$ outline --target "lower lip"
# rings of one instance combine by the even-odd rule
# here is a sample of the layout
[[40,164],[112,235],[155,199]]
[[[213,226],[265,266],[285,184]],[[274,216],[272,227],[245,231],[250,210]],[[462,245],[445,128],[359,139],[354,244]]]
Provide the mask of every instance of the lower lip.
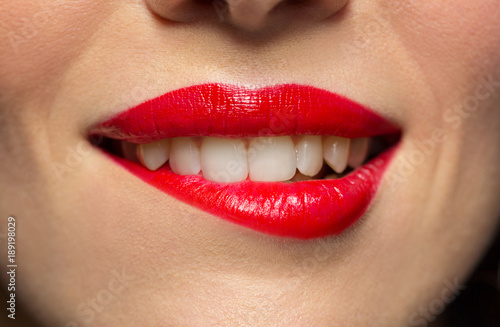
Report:
[[289,183],[274,182],[270,183],[247,181],[231,184],[220,184],[205,180],[201,175],[181,176],[174,173],[166,166],[154,172],[148,170],[136,163],[113,156],[114,160],[145,182],[178,199],[211,214],[251,229],[276,236],[309,239],[340,234],[360,219],[369,207],[377,192],[378,187],[386,169],[396,151],[393,147],[343,178],[330,180],[317,180]]

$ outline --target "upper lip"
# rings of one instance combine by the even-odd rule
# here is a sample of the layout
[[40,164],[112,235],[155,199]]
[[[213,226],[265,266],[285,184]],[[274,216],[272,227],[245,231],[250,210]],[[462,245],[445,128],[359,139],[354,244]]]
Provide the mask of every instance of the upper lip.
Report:
[[[362,105],[339,95],[315,87],[292,84],[287,84],[256,89],[217,84],[203,84],[176,90],[143,103],[91,128],[90,134],[136,143],[147,143],[166,138],[186,136],[207,136],[244,137],[304,134],[331,135],[353,138],[399,133],[398,127]],[[115,160],[144,181],[179,199],[218,216],[252,229],[276,235],[304,238],[326,236],[341,233],[359,219],[368,208],[375,195],[384,172],[395,152],[393,147],[346,176],[335,180],[314,180],[289,184],[277,182],[269,183],[246,181],[233,184],[221,184],[208,181],[201,176],[182,176],[174,174],[167,166],[153,172],[136,163],[113,156]]]
[[398,127],[360,104],[336,94],[310,86],[287,84],[256,89],[250,89],[220,84],[203,84],[176,90],[143,103],[92,128],[91,133],[134,143],[146,143],[169,137],[190,136],[204,136],[247,137],[308,134],[315,135],[334,135],[348,138],[367,137],[398,132]]

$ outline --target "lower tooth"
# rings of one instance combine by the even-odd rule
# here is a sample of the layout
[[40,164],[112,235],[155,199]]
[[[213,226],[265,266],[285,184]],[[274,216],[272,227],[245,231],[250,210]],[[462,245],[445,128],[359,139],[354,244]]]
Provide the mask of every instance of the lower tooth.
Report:
[[303,174],[299,172],[297,172],[290,181],[294,182],[307,181],[312,180],[312,178]]
[[337,173],[342,173],[346,169],[349,156],[350,139],[336,136],[329,136],[324,139],[323,144],[323,154],[325,162]]
[[332,179],[336,179],[341,178],[341,176],[337,174],[331,174],[326,176],[323,178],[327,180]]
[[195,175],[199,173],[201,169],[200,158],[200,152],[197,145],[192,138],[186,137],[179,137],[177,138],[173,138],[170,147],[170,166],[173,172],[180,175]]

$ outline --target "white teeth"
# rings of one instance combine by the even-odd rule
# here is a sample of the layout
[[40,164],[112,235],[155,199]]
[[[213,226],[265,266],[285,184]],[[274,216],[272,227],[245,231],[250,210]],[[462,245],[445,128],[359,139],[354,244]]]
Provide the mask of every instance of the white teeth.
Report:
[[248,152],[249,172],[249,176],[252,181],[285,181],[290,179],[295,175],[296,169],[296,157],[294,145],[291,136],[282,136],[278,137],[259,137],[251,139]]
[[195,175],[199,173],[201,169],[200,156],[200,151],[197,145],[193,139],[188,137],[180,137],[176,138],[173,138],[170,147],[170,166],[173,172],[179,175]]
[[121,144],[122,156],[123,154],[124,159],[135,162],[138,162],[137,152],[138,150],[138,145],[133,143],[123,141]]
[[[158,169],[168,161],[173,172],[179,175],[196,175],[202,172],[204,179],[220,183],[232,183],[244,181],[248,178],[253,181],[270,182],[286,181],[293,182],[310,180],[317,175],[323,179],[341,178],[348,165],[353,168],[359,168],[367,158],[371,138],[361,138],[351,139],[335,136],[325,136],[305,135],[300,136],[258,137],[245,139],[210,137],[197,138],[187,137],[180,137],[139,145],[128,142],[121,142],[121,152],[123,157],[128,160],[140,163],[148,169],[153,171]],[[323,161],[336,172],[328,176],[322,177]]]
[[342,173],[346,169],[349,156],[349,147],[350,139],[334,136],[329,136],[324,139],[323,146],[323,153],[325,162],[337,173]]
[[351,168],[357,168],[361,166],[366,159],[368,152],[369,145],[370,139],[368,138],[357,138],[351,140],[350,150],[350,154],[348,163]]
[[240,182],[246,179],[248,175],[247,156],[247,152],[243,141],[239,139],[234,139],[210,137],[204,137],[201,148],[201,168],[204,178],[215,182],[228,183]]
[[170,141],[167,139],[162,140],[146,144],[142,144],[137,147],[137,156],[140,162],[147,168],[152,171],[156,170],[166,163],[169,158],[169,145]]
[[309,176],[313,176],[319,173],[323,165],[323,161],[322,140],[321,136],[312,136],[302,136],[299,140],[295,146],[297,157],[297,169],[304,175]]

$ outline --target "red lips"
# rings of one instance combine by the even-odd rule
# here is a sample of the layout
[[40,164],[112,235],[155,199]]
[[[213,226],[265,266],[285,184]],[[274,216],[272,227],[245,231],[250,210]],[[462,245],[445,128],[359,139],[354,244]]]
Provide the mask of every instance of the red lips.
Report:
[[[204,84],[177,90],[146,102],[98,125],[90,133],[135,143],[148,143],[159,139],[182,136],[211,136],[242,137],[309,134],[320,135],[335,135],[349,138],[368,137],[398,132],[398,128],[373,112],[350,100],[327,91],[308,86],[290,84],[256,89],[248,89],[234,86],[214,84]],[[173,173],[167,165],[154,172],[148,170],[140,165],[114,156],[116,161],[144,181],[168,194],[214,215],[253,229],[270,234],[304,239],[339,234],[359,219],[367,209],[375,194],[384,171],[395,151],[390,149],[373,160],[341,179],[308,181],[291,183],[246,181],[230,184],[221,184],[205,180],[202,176],[180,176]]]

